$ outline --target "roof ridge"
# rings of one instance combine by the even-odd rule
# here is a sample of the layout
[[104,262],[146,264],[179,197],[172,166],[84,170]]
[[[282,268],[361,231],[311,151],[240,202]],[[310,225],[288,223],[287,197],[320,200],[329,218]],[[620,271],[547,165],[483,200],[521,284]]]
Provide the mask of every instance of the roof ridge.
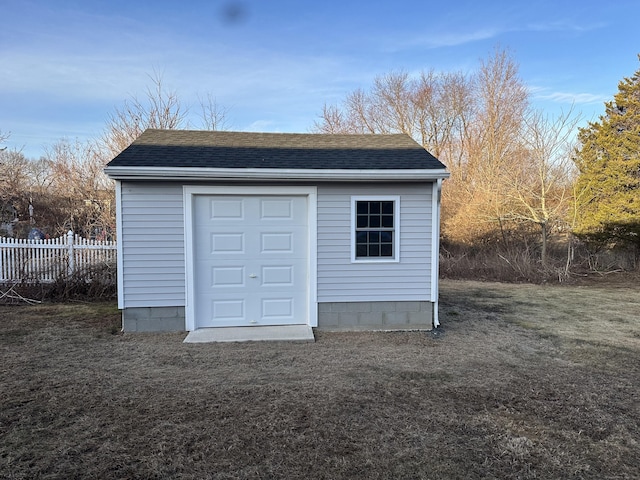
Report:
[[392,133],[331,133],[299,132],[275,132],[253,131],[225,130],[212,130],[190,129],[167,129],[147,128],[141,135],[147,132],[151,132],[190,133],[215,134],[222,134],[273,135],[318,136],[334,137],[343,136],[360,136],[375,137],[394,136],[411,137],[410,135],[402,132]]

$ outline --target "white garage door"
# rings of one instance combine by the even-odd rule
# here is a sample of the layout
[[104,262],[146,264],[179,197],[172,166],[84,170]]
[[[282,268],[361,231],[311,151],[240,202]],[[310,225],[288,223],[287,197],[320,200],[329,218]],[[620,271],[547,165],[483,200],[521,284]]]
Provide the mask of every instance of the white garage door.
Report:
[[307,324],[308,310],[308,247],[307,196],[270,196],[196,195],[194,207],[194,298],[196,328],[232,326]]

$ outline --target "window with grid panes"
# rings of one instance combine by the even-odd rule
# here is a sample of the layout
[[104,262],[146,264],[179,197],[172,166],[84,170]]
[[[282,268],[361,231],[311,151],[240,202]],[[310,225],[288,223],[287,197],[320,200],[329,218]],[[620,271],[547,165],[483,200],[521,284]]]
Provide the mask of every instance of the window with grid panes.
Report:
[[393,259],[395,255],[394,243],[396,239],[395,226],[395,200],[356,200],[355,205],[355,259]]

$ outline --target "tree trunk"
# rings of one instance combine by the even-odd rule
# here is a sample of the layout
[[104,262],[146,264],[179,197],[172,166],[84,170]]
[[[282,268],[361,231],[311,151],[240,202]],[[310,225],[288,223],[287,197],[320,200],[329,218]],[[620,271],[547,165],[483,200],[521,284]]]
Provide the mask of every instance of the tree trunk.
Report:
[[547,267],[547,257],[548,235],[548,227],[546,223],[540,223],[541,229],[542,248],[541,251],[541,261],[543,266]]

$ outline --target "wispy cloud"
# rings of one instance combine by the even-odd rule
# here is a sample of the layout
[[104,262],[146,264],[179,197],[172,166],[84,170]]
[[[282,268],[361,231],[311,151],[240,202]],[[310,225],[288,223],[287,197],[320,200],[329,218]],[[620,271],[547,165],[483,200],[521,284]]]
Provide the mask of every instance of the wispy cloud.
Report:
[[[60,54],[53,56],[45,51],[1,52],[0,61],[4,67],[3,74],[0,78],[0,90],[5,94],[40,93],[47,94],[50,98],[63,97],[68,101],[88,99],[95,100],[101,99],[112,100],[123,97],[123,93],[139,86],[144,77],[144,67],[138,59],[124,55],[104,55],[98,56],[87,53]],[[153,59],[149,58],[150,64],[153,65]]]
[[534,98],[538,100],[546,100],[559,103],[570,104],[595,104],[602,103],[611,99],[611,98],[604,95],[593,94],[589,93],[559,92],[553,92],[548,94],[538,93],[534,93]]
[[[555,19],[550,21],[528,22],[516,15],[509,17],[506,12],[502,22],[495,22],[488,18],[483,21],[479,18],[456,19],[456,21],[449,19],[448,24],[442,25],[436,30],[432,30],[427,34],[422,34],[406,38],[402,38],[390,43],[393,50],[398,50],[412,48],[426,48],[433,49],[445,47],[455,47],[498,38],[506,34],[522,32],[568,32],[583,33],[601,29],[606,27],[608,23],[600,22],[580,23],[570,19]],[[479,27],[473,24],[481,23],[485,26]],[[477,14],[482,17],[482,13]]]
[[601,29],[608,25],[604,22],[598,22],[581,24],[568,20],[554,20],[552,21],[536,23],[531,23],[525,26],[523,30],[538,32],[570,32],[583,33]]
[[496,28],[483,28],[474,31],[458,32],[450,32],[452,31],[432,33],[428,35],[414,37],[401,43],[404,48],[412,47],[436,48],[457,46],[498,37],[503,31]]
[[490,40],[498,37],[505,31],[500,29],[484,27],[478,29],[462,31],[456,31],[456,29],[441,29],[437,31],[432,31],[426,34],[420,34],[409,36],[402,35],[391,38],[386,38],[382,39],[382,51],[388,53],[414,49],[434,49],[460,46],[486,40]]

